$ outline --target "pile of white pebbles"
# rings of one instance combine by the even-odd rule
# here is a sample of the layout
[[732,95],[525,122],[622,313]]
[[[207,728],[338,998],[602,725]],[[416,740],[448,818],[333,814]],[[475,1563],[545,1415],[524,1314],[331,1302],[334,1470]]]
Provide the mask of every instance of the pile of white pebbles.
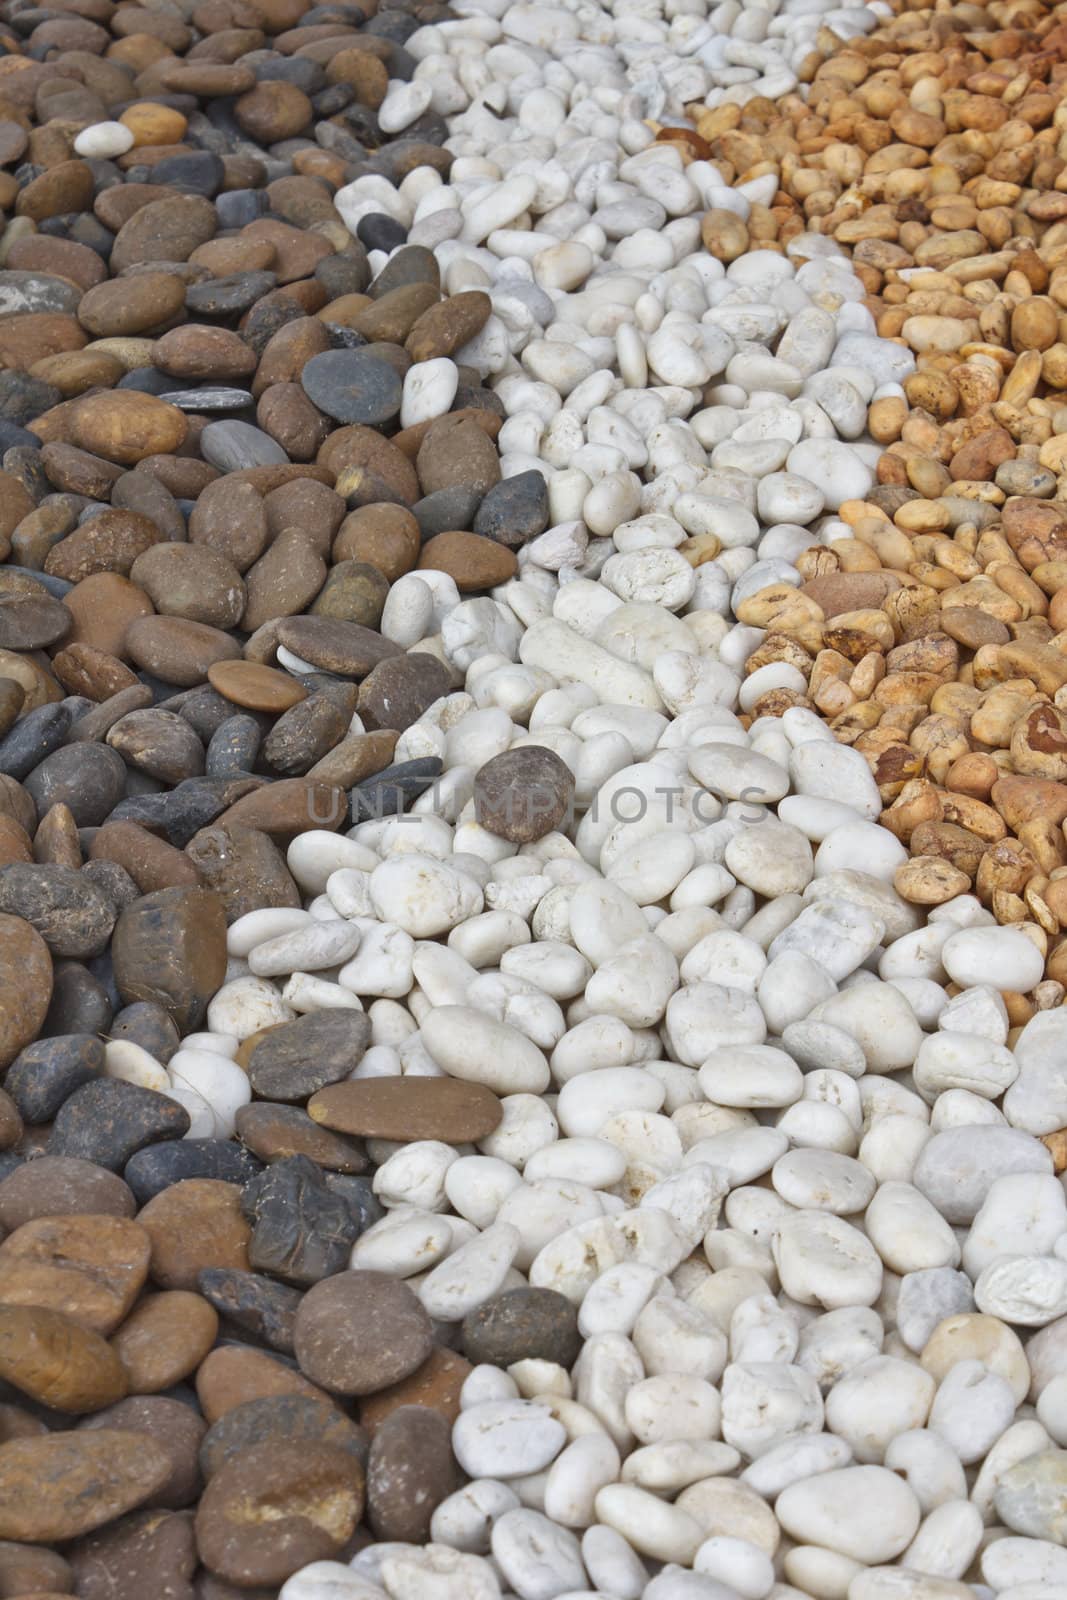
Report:
[[[363,177],[336,197],[352,232],[363,213],[389,211],[438,254],[447,290],[486,289],[495,314],[458,360],[484,373],[509,413],[499,439],[505,477],[537,467],[548,479],[552,525],[520,553],[520,575],[487,598],[463,600],[446,574],[410,573],[391,589],[383,631],[450,664],[456,688],[401,737],[395,759],[440,756],[445,774],[404,816],[297,838],[287,857],[308,909],[255,911],[230,929],[231,971],[201,1035],[170,1069],[196,1134],[230,1134],[248,1079],[225,1058],[258,1027],[331,1006],[364,1007],[374,1032],[356,1076],[448,1074],[490,1086],[503,1099],[503,1125],[477,1147],[369,1141],[385,1218],[358,1239],[351,1264],[404,1277],[437,1321],[454,1323],[503,1289],[527,1283],[560,1291],[578,1307],[584,1346],[573,1372],[541,1361],[473,1370],[453,1446],[469,1483],[436,1510],[431,1546],[373,1545],[346,1565],[316,1562],[286,1582],[282,1600],[925,1600],[1054,1600],[1067,1594],[1067,1204],[1043,1136],[1067,1124],[1067,1010],[1043,1009],[1013,1040],[1000,988],[1041,994],[1042,953],[965,895],[922,917],[891,886],[905,849],[877,823],[881,802],[866,762],[805,710],[738,721],[768,690],[806,686],[788,663],[743,672],[763,633],[733,620],[740,601],[771,582],[798,585],[797,554],[851,533],[834,512],[871,488],[879,450],[864,434],[869,401],[900,393],[912,356],[878,337],[846,257],[820,235],[741,255],[727,269],[701,247],[701,218],[711,208],[729,222],[774,197],[773,177],[726,189],[716,169],[654,139],[644,119],[682,122],[684,105],[788,94],[819,29],[862,34],[888,7],[776,0],[619,0],[613,5],[452,0],[461,19],[420,29],[406,46],[420,63],[412,84],[393,84],[381,120],[396,132],[430,105],[453,119],[451,182],[421,168],[397,188]],[[475,774],[491,757],[529,743],[554,750],[577,782],[574,818],[521,849],[478,826],[471,798]],[[447,358],[413,368],[406,385],[405,423],[448,410],[458,375]],[[706,533],[722,542],[719,556],[694,567],[678,547]]]

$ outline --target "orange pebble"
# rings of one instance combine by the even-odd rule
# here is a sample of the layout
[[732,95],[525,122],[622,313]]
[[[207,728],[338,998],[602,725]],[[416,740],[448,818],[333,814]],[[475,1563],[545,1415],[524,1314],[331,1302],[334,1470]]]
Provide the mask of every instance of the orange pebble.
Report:
[[187,119],[182,113],[171,108],[146,102],[140,102],[128,108],[119,119],[134,135],[135,147],[181,143],[187,128]]

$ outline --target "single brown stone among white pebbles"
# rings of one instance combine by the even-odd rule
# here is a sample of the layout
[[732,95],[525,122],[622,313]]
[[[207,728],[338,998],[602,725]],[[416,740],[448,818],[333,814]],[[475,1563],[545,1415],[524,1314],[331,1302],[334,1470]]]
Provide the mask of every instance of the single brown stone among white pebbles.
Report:
[[477,773],[474,786],[475,811],[478,822],[492,834],[517,844],[530,843],[559,828],[573,803],[575,787],[573,774],[559,756],[545,746],[528,745],[504,752],[484,764]]
[[502,1119],[501,1101],[490,1089],[482,1085],[446,1078],[391,1077],[343,1082],[321,1090],[308,1101],[307,1111],[312,1120],[339,1132],[403,1142],[433,1139],[452,1144],[475,1142],[493,1132]]

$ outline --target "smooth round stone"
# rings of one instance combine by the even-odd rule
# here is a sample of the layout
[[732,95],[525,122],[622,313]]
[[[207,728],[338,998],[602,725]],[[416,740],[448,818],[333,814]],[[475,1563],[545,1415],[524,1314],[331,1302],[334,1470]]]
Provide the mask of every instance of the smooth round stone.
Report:
[[[34,1305],[0,1304],[0,1377],[28,1397],[52,1409],[75,1415],[98,1411],[125,1396],[127,1378],[116,1354],[101,1334],[50,1308]],[[136,1227],[123,1219],[121,1226]]]
[[255,467],[287,464],[289,459],[282,447],[262,430],[242,421],[227,420],[209,423],[200,436],[200,448],[203,459],[221,471],[227,473]]
[[550,1289],[518,1288],[495,1296],[467,1315],[462,1324],[463,1349],[469,1361],[506,1367],[523,1360],[543,1360],[571,1369],[580,1349],[576,1310],[566,1297]]
[[269,1162],[292,1155],[307,1156],[323,1169],[356,1175],[366,1170],[367,1158],[361,1145],[313,1122],[306,1112],[296,1106],[258,1102],[241,1108],[236,1115],[237,1135],[248,1149],[261,1160]]
[[371,348],[365,349],[327,351],[313,357],[302,370],[300,380],[308,397],[318,409],[342,424],[382,425],[399,416],[403,393],[403,382],[393,366],[387,361],[376,356]]
[[124,1217],[92,1218],[70,1217],[42,1218],[26,1223],[0,1246],[0,1260],[6,1298],[15,1304],[30,1295],[33,1305],[54,1310],[107,1337],[127,1314],[147,1276],[150,1245],[144,1230]]
[[184,1507],[196,1498],[200,1484],[197,1462],[197,1452],[206,1426],[192,1405],[161,1395],[131,1396],[87,1418],[80,1425],[80,1431],[88,1433],[102,1428],[129,1431],[160,1446],[168,1457],[169,1471],[166,1481],[151,1497],[155,1506],[170,1508]]
[[821,492],[828,510],[835,511],[847,500],[864,500],[874,481],[872,471],[848,444],[832,439],[807,439],[793,446],[786,461],[787,472],[807,480]]
[[214,1343],[218,1328],[218,1314],[202,1296],[185,1291],[167,1291],[144,1297],[113,1337],[112,1344],[128,1374],[130,1393],[151,1394],[167,1390],[195,1371]]
[[1065,1535],[1065,1490],[1067,1486],[1067,1451],[1047,1450],[1032,1455],[1008,1468],[1001,1477],[994,1492],[994,1507],[1002,1523],[1016,1533],[1062,1545]]
[[25,787],[35,801],[42,817],[53,804],[66,804],[79,827],[99,826],[123,797],[126,788],[127,770],[120,753],[101,744],[78,743],[61,748],[45,758],[27,777]]
[[453,1449],[460,1465],[470,1478],[510,1479],[541,1471],[555,1459],[568,1438],[563,1425],[553,1417],[546,1404],[515,1399],[478,1403],[462,1411],[453,1429]]
[[95,1163],[77,1158],[45,1154],[15,1169],[0,1182],[0,1225],[12,1232],[36,1217],[91,1214],[132,1217],[137,1209],[135,1198],[123,1180]]
[[252,1053],[248,1069],[253,1088],[260,1098],[285,1101],[303,1101],[316,1092],[349,1075],[358,1065],[370,1038],[370,1020],[364,1013],[345,1010],[326,1011],[307,1015],[273,1030],[263,1038]]
[[890,1562],[907,1547],[919,1526],[920,1508],[914,1492],[901,1478],[881,1466],[866,1465],[828,1472],[788,1486],[776,1500],[775,1512],[785,1531],[799,1543],[818,1544],[868,1566]]
[[116,982],[124,1001],[148,1000],[161,1004],[184,1032],[200,1025],[209,1001],[224,981],[226,969],[225,914],[221,900],[209,891],[196,888],[168,888],[149,894],[123,911],[115,928],[112,950]]
[[0,1013],[0,1067],[8,1065],[23,1047],[35,1039],[47,1014],[53,986],[53,969],[48,946],[34,927],[21,916],[0,914],[0,990],[5,996],[5,1004]]
[[574,799],[574,777],[567,765],[551,750],[544,746],[527,745],[494,757],[479,769],[474,785],[474,804],[478,822],[490,832],[513,843],[530,843],[560,827]]
[[922,1149],[916,1162],[912,1182],[950,1225],[969,1226],[981,1208],[995,1179],[1016,1173],[1051,1174],[1053,1161],[1046,1147],[1027,1133],[1006,1127],[973,1125],[936,1132]]
[[84,959],[99,955],[105,948],[115,921],[115,906],[82,872],[60,865],[32,865],[16,862],[0,868],[0,911],[22,916],[37,929],[54,956]]
[[161,1288],[196,1290],[199,1270],[213,1266],[247,1269],[250,1229],[240,1209],[241,1191],[237,1185],[211,1179],[186,1179],[158,1193],[139,1213],[139,1222],[150,1235],[152,1246],[151,1276]]
[[304,1298],[295,1320],[294,1347],[302,1373],[329,1391],[345,1394],[371,1394],[410,1375],[429,1355],[433,1344],[432,1329],[429,1317],[408,1285],[377,1272],[352,1271],[340,1273],[313,1286]]

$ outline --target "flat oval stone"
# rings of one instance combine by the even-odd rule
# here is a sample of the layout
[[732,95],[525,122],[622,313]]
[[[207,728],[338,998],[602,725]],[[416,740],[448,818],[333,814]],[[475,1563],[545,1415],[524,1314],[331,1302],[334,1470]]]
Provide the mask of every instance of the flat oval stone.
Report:
[[357,1174],[366,1171],[368,1159],[361,1145],[314,1122],[305,1111],[293,1105],[255,1102],[239,1109],[236,1115],[236,1135],[252,1154],[262,1161],[270,1162],[294,1155],[305,1155],[322,1168],[342,1173]]
[[26,779],[26,788],[33,798],[42,817],[54,804],[67,805],[79,827],[95,827],[101,825],[123,796],[126,788],[127,770],[121,756],[107,745],[79,742],[60,747],[36,766]]
[[226,1344],[214,1349],[201,1365],[196,1378],[196,1390],[204,1417],[212,1424],[232,1409],[249,1401],[269,1396],[300,1394],[323,1400],[328,1399],[324,1391],[304,1378],[291,1364],[282,1362],[265,1352],[246,1345]]
[[214,1344],[218,1328],[218,1314],[202,1295],[175,1290],[144,1296],[110,1341],[125,1369],[131,1394],[153,1394],[170,1388],[195,1371]]
[[187,1515],[153,1508],[134,1512],[116,1524],[84,1538],[69,1553],[82,1600],[140,1600],[141,1596],[152,1594],[180,1600],[193,1600],[191,1581],[197,1562],[192,1523]]
[[152,1498],[170,1474],[170,1460],[160,1445],[138,1433],[108,1429],[92,1432],[64,1432],[10,1441],[0,1453],[0,1538],[50,1544],[70,1540],[95,1529]]
[[273,713],[283,712],[307,698],[308,688],[286,673],[255,662],[234,660],[215,663],[208,668],[208,680],[216,690],[236,705],[252,710]]
[[414,651],[409,654],[398,654],[378,663],[361,684],[358,710],[365,723],[372,729],[388,728],[402,732],[416,722],[434,701],[449,693],[451,682],[447,669],[436,657],[424,651]]
[[131,1309],[147,1277],[151,1244],[143,1228],[128,1219],[106,1215],[39,1218],[25,1223],[0,1244],[0,1306],[36,1306],[59,1312],[75,1322],[107,1337]]
[[434,1139],[456,1145],[481,1140],[494,1131],[502,1119],[501,1102],[486,1086],[449,1078],[414,1078],[390,1077],[333,1084],[314,1095],[306,1107],[312,1120],[340,1132],[404,1142]]
[[60,601],[46,595],[32,596],[0,596],[0,647],[10,650],[31,650],[42,649],[63,639],[73,626],[73,620],[69,611]]
[[200,1460],[204,1479],[209,1480],[227,1463],[264,1444],[291,1443],[325,1444],[346,1451],[365,1467],[370,1443],[365,1430],[348,1419],[329,1401],[293,1394],[250,1401],[229,1411],[208,1430],[201,1447]]
[[248,1069],[254,1091],[260,1098],[289,1102],[305,1100],[317,1091],[346,1077],[359,1064],[370,1038],[370,1019],[361,1011],[338,1009],[309,1014],[271,1030],[258,1044],[252,1054]]
[[[127,1393],[127,1380],[122,1364],[104,1338],[55,1310],[34,1306],[0,1305],[0,1378],[38,1402],[59,1411],[75,1414],[98,1411],[122,1398]],[[6,1532],[1,1537],[20,1537]],[[3,1468],[0,1460],[0,1483]]]
[[401,647],[368,628],[341,619],[317,616],[282,618],[277,625],[277,641],[312,667],[344,677],[364,678],[383,660],[404,656]]
[[333,350],[314,356],[302,370],[301,382],[308,397],[325,414],[344,424],[381,425],[399,416],[402,394],[402,379],[388,362],[376,356],[372,345],[369,349]]
[[136,1151],[162,1140],[183,1138],[191,1123],[186,1109],[163,1094],[118,1079],[106,1078],[85,1085],[67,1099],[56,1116],[49,1144],[49,1155],[78,1157],[114,1172],[120,1171]]
[[196,1515],[196,1538],[200,1559],[210,1571],[244,1588],[257,1584],[281,1584],[304,1565],[336,1556],[350,1539],[363,1512],[364,1474],[358,1459],[348,1451],[327,1444],[271,1442],[224,1464],[207,1485]]
[[302,1372],[329,1392],[352,1395],[375,1393],[411,1374],[427,1359],[434,1344],[431,1320],[413,1291],[401,1281],[381,1273],[356,1270],[339,1273],[310,1287],[297,1313],[293,1345]]

